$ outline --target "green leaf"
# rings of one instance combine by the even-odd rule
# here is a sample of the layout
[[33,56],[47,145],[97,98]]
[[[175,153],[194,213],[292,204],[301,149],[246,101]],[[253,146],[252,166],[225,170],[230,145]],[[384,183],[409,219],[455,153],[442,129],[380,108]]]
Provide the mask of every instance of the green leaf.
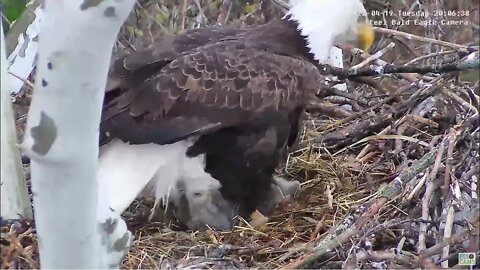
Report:
[[3,13],[10,23],[11,23],[17,19],[22,13],[25,9],[26,8],[27,0],[1,0],[1,1],[3,8]]

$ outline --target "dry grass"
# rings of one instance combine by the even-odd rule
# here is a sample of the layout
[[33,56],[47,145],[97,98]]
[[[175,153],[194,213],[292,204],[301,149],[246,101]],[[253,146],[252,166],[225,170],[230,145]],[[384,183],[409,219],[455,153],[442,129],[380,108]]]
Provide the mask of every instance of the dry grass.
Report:
[[[292,154],[279,173],[302,182],[302,187],[295,199],[282,203],[268,221],[255,226],[243,220],[230,232],[207,231],[191,233],[171,230],[163,223],[146,223],[150,202],[135,202],[124,216],[136,239],[132,248],[122,264],[122,268],[282,268],[289,267],[356,268],[433,268],[450,261],[448,267],[456,265],[458,252],[477,252],[479,240],[478,206],[479,130],[478,110],[479,75],[478,70],[438,75],[409,74],[371,78],[360,81],[348,81],[354,100],[330,96],[324,99],[330,102],[311,109],[302,134],[302,147]],[[117,49],[134,49],[164,33],[175,33],[184,29],[215,24],[219,21],[243,25],[265,22],[257,1],[247,5],[241,1],[182,1],[140,1],[138,9],[121,32]],[[469,10],[469,15],[456,19],[471,22],[468,26],[421,27],[417,26],[393,26],[387,23],[388,28],[468,46],[477,45],[479,40],[479,1],[458,1],[435,1],[421,6],[411,1],[391,1],[396,10]],[[463,58],[467,54],[426,42],[407,40],[397,36],[380,35],[373,51],[378,51],[393,41],[397,45],[381,57],[383,61],[400,65],[424,55],[433,54],[428,58],[418,60],[418,64],[427,65],[439,64]],[[37,268],[38,264],[34,227],[18,222],[2,226],[2,268]],[[350,115],[348,122],[334,113],[325,115],[325,105]],[[385,10],[386,6],[380,1],[367,1],[370,10]],[[347,66],[358,63],[369,55],[354,53]],[[351,104],[353,112],[340,108],[345,104]],[[359,127],[368,128],[368,134],[358,132]],[[318,143],[329,137],[328,143]]]

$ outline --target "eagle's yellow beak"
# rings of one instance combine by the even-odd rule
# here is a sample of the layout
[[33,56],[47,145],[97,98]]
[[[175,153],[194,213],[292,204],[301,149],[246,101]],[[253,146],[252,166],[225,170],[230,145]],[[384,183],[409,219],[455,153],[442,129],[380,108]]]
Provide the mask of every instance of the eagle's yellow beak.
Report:
[[357,37],[359,45],[364,51],[367,51],[371,46],[372,45],[375,38],[375,32],[373,28],[369,22],[361,22],[357,24]]

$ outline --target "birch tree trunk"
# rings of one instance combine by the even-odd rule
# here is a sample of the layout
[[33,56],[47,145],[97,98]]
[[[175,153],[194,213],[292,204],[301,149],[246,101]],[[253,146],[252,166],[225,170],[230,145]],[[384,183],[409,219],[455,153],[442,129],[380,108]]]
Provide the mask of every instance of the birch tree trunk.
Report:
[[16,130],[13,111],[10,95],[10,87],[7,72],[7,62],[5,50],[5,42],[3,32],[3,26],[0,24],[1,53],[0,58],[1,64],[0,66],[1,72],[0,76],[1,86],[0,108],[1,112],[0,116],[1,148],[0,166],[1,200],[1,217],[7,219],[12,219],[23,218],[32,219],[33,216],[20,155],[17,145],[17,141]]
[[98,190],[96,178],[100,118],[107,73],[112,49],[118,32],[133,6],[135,0],[105,0],[101,1],[81,0],[60,1],[56,0],[45,0],[42,19],[35,89],[29,111],[24,140],[22,146],[31,159],[32,188],[41,267],[46,268],[96,268],[115,267],[116,263],[114,259],[126,252],[131,242],[131,236],[122,220],[107,207],[106,200]]

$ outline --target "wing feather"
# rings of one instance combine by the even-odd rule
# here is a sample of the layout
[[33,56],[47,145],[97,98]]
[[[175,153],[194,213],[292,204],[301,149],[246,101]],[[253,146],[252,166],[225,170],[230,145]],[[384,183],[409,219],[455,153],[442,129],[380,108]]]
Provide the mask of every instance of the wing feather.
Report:
[[239,29],[232,26],[219,26],[208,28],[192,29],[176,36],[163,36],[142,50],[132,53],[127,54],[121,53],[115,56],[109,73],[106,90],[107,92],[122,86],[121,83],[130,83],[126,86],[132,87],[146,79],[151,75],[158,71],[162,67],[178,57],[190,51],[207,44],[220,41],[223,39],[230,38],[245,31],[245,29]]
[[[162,144],[175,142],[192,136],[205,134],[221,128],[241,125],[253,120],[265,111],[287,113],[305,104],[305,100],[314,90],[320,75],[315,66],[308,62],[297,58],[278,55],[264,51],[246,48],[233,41],[229,41],[205,46],[176,58],[147,79],[133,87],[125,89],[113,99],[108,100],[103,112],[101,130],[102,134],[106,133],[132,143],[155,143]],[[139,131],[142,135],[132,130]]]

